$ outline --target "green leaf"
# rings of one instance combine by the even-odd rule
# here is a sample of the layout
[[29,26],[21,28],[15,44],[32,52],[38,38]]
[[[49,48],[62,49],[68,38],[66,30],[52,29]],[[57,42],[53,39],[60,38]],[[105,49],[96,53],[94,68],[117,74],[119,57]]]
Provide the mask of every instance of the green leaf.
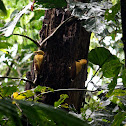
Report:
[[60,8],[68,6],[67,5],[67,4],[66,0],[37,0],[36,3],[38,4],[42,4],[43,7],[50,8]]
[[113,102],[113,103],[118,105],[122,110],[126,111],[126,106],[121,102],[121,98],[118,97],[118,96],[114,96],[111,98],[111,102]]
[[6,121],[10,121],[10,124],[14,126],[22,126],[21,123],[21,121],[17,112],[17,110],[15,104],[14,105],[10,99],[5,99],[7,100],[3,99],[0,99],[0,112],[2,115],[7,117],[9,119]]
[[7,11],[4,4],[2,0],[0,0],[0,10],[2,10],[2,13],[3,11],[5,15],[7,15]]
[[109,50],[103,47],[98,47],[96,48],[91,50],[88,55],[88,60],[94,64],[99,65],[101,68],[103,64],[111,59],[115,59],[115,56],[112,55]]
[[46,91],[46,87],[45,86],[41,86],[39,85],[35,88],[34,92],[45,92]]
[[[42,125],[44,123],[44,126],[47,124],[45,123],[47,122],[43,122],[47,120],[43,120],[46,118],[49,123],[49,119],[50,121],[51,122],[55,122],[55,125],[60,126],[88,126],[87,122],[85,121],[80,120],[82,119],[77,118],[74,116],[70,114],[67,113],[69,112],[66,112],[61,109],[55,109],[54,107],[40,103],[36,103],[23,101],[17,101],[17,102],[22,110],[23,110],[23,114],[27,116],[25,117],[28,117],[28,119],[34,126],[34,124],[38,124]],[[50,126],[54,126],[54,123],[51,123]],[[44,118],[40,118],[40,114],[42,117]]]
[[38,85],[35,89],[34,92],[45,92],[50,91],[54,92],[54,89],[53,89],[49,87],[42,86]]
[[70,97],[66,94],[61,94],[60,97],[60,99],[54,103],[54,107],[58,107],[64,102],[66,98],[68,98]]
[[35,10],[34,13],[35,16],[31,19],[31,21],[38,20],[43,16],[44,16],[45,12],[44,10]]
[[69,112],[64,111],[61,109],[55,109],[54,107],[40,103],[37,103],[26,101],[17,100],[19,101],[13,101],[9,99],[1,99],[0,102],[0,114],[1,112],[4,116],[11,117],[8,119],[14,123],[14,125],[12,126],[21,126],[21,119],[19,114],[18,116],[17,110],[18,112],[19,110],[21,115],[22,114],[25,118],[22,118],[23,121],[28,120],[31,125],[36,126],[38,125],[43,126],[78,126],[76,125],[83,126],[88,126],[88,123],[86,121],[82,121],[82,120],[70,114],[67,113]]
[[126,90],[119,89],[115,89],[111,94],[111,95],[108,96],[107,94],[106,97],[117,96],[126,96]]
[[28,90],[24,93],[23,93],[27,98],[30,97],[34,96],[34,94],[32,90]]
[[4,49],[9,47],[7,46],[11,46],[13,45],[7,42],[0,42],[0,49]]
[[2,97],[7,97],[13,94],[14,91],[15,93],[18,89],[17,86],[5,86],[0,88],[0,93]]
[[125,88],[126,86],[126,70],[125,68],[122,72],[122,81]]
[[126,112],[119,112],[115,115],[114,120],[114,121],[111,126],[120,126],[120,125],[122,122],[126,117]]
[[[115,21],[115,17],[118,12],[119,12],[120,8],[120,2],[119,2],[115,5],[111,7],[113,8],[111,8],[107,10],[106,9],[105,15],[105,19],[109,20],[108,21],[112,20]],[[111,11],[111,12],[110,13],[110,11]]]
[[119,60],[120,59],[116,59],[114,60],[110,60],[110,61],[103,64],[101,71],[103,71],[103,76],[107,78],[110,78],[115,76],[117,72],[116,71],[121,68],[122,65],[121,64]]
[[108,86],[109,90],[108,95],[112,95],[111,94],[115,88],[116,84],[117,86],[117,81],[118,75],[120,71],[120,68],[119,68],[115,71],[116,73],[113,79],[109,85]]

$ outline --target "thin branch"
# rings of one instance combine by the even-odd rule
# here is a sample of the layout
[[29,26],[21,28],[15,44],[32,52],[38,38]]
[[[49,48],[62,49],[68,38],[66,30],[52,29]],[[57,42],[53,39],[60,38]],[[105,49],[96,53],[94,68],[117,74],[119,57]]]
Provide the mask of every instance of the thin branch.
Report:
[[24,37],[32,41],[32,43],[33,41],[35,45],[36,44],[39,48],[40,46],[40,44],[36,41],[29,37],[21,34],[13,34],[11,35],[16,35]]
[[76,20],[78,19],[74,16],[70,16],[70,17],[65,20],[66,21],[60,22],[62,23],[58,25],[60,26],[56,27],[56,28],[48,37],[44,39],[40,45],[40,47],[42,47],[44,43],[48,40],[53,36],[55,35],[53,34],[56,34],[60,31],[62,27],[64,27],[65,24],[74,20]]
[[[65,91],[82,91],[91,92],[95,92],[99,90],[93,90],[95,91],[85,89],[81,89],[73,88],[69,88],[67,89],[59,89],[51,91],[44,92],[37,95],[38,96],[46,94],[58,92]],[[17,94],[27,93],[26,92],[28,91],[26,90],[24,91],[23,91]],[[30,90],[34,92],[35,88],[31,89]],[[47,86],[47,88],[48,88],[48,87]]]
[[22,110],[16,102],[15,103],[15,104],[21,113],[22,113]]
[[[104,64],[112,55],[110,54],[104,61],[98,69],[97,70],[95,73],[91,78],[87,84],[87,88],[88,86],[88,85],[92,80],[98,72],[100,69],[100,67],[102,67]],[[110,56],[110,57],[109,58],[109,56]]]
[[51,91],[44,92],[37,95],[37,97],[41,95],[52,93],[64,91],[81,91],[92,92],[96,92],[98,90],[91,91],[93,90],[81,89],[73,88],[69,88],[67,89],[59,89]]
[[34,82],[28,79],[26,79],[15,77],[11,77],[7,76],[5,77],[0,77],[0,78],[4,78],[13,79],[20,80],[24,81],[29,82],[33,85],[35,85],[35,83],[32,83]]
[[88,85],[92,80],[93,79],[100,69],[100,66],[95,73],[88,82],[87,85],[88,88]]

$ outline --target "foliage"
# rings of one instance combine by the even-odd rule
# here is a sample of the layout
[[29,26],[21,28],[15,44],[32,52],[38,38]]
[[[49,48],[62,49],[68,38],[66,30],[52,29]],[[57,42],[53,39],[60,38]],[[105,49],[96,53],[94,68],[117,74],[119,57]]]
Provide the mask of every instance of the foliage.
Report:
[[[38,125],[51,126],[59,125],[60,126],[68,126],[70,125],[75,126],[79,124],[79,126],[88,126],[88,124],[80,119],[73,116],[74,115],[69,114],[64,111],[60,109],[56,109],[50,106],[40,103],[27,102],[19,100],[20,101],[13,101],[9,99],[4,99],[0,100],[0,115],[3,119],[2,114],[4,114],[4,118],[2,122],[1,120],[1,124],[4,125],[6,122],[6,125],[21,126],[27,123],[25,121],[26,116],[27,117],[29,121],[30,124],[34,126]],[[22,119],[23,115],[25,118],[24,117],[22,121]],[[11,123],[10,121],[11,119]],[[15,120],[17,121],[14,121]]]
[[[54,0],[56,1],[52,0],[40,0],[36,1],[36,3],[43,6],[43,7],[50,8],[57,8],[66,7],[67,5],[67,4],[66,0]],[[59,3],[60,3],[60,4],[59,5]]]
[[[121,28],[120,13],[120,4],[119,0],[112,0],[112,3],[107,1],[101,2],[90,2],[88,3],[74,2],[71,0],[61,0],[59,3],[59,0],[51,1],[53,0],[39,0],[34,4],[35,8],[31,12],[31,5],[33,5],[33,1],[29,3],[29,0],[15,0],[12,2],[9,0],[5,0],[0,2],[0,31],[3,36],[0,36],[0,66],[1,76],[6,77],[6,79],[0,78],[0,122],[1,125],[23,125],[21,124],[27,120],[24,120],[26,117],[32,125],[79,125],[77,124],[86,126],[88,121],[92,125],[96,126],[101,125],[120,125],[125,124],[126,110],[126,93],[125,89],[126,85],[126,70],[124,67],[124,62],[123,45],[121,41],[121,37],[118,36],[122,34]],[[25,81],[20,80],[26,76],[26,71],[30,70],[30,65],[32,61],[33,57],[33,51],[37,50],[37,46],[33,42],[28,39],[24,37],[13,35],[13,33],[26,35],[35,40],[39,40],[39,31],[42,26],[42,20],[44,16],[45,10],[43,10],[43,7],[50,8],[62,8],[66,6],[69,3],[69,8],[74,16],[78,17],[78,19],[82,20],[82,24],[86,29],[88,31],[92,32],[91,40],[90,49],[88,56],[89,65],[88,72],[93,73],[91,79],[89,80],[87,85],[93,85],[94,91],[87,91],[85,99],[86,102],[84,106],[81,110],[81,114],[84,121],[77,118],[58,108],[70,108],[64,101],[68,97],[66,94],[62,94],[59,100],[55,102],[55,108],[44,104],[36,103],[43,98],[44,93],[52,93],[55,91],[48,87],[43,87],[39,86],[34,89],[24,91]],[[94,78],[98,77],[100,82],[100,87]],[[16,77],[20,79],[12,79],[6,76]]]
[[7,12],[2,0],[0,0],[0,10],[5,14],[7,14]]

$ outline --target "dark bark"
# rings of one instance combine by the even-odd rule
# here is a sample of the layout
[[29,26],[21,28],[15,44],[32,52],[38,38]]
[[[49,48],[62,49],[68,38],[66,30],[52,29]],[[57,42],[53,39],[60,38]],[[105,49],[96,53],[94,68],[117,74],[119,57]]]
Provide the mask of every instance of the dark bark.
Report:
[[122,25],[122,29],[123,35],[122,40],[124,45],[124,49],[122,50],[124,50],[125,58],[125,69],[126,67],[126,8],[125,10],[126,5],[126,1],[125,0],[121,0],[121,11]]
[[[50,87],[54,89],[75,88],[85,88],[85,82],[87,78],[87,65],[85,65],[80,73],[76,77],[73,81],[71,79],[69,67],[76,61],[82,59],[87,59],[90,40],[90,33],[87,32],[81,25],[81,21],[80,21],[76,19],[65,24],[65,26],[60,29],[60,31],[51,37],[46,41],[41,49],[45,52],[45,58],[44,63],[37,80],[37,85],[45,86]],[[65,12],[64,9],[51,9],[46,11],[45,15],[45,19],[44,19],[42,28],[40,32],[40,35],[41,39],[40,43],[47,37],[51,34],[60,23],[65,20],[71,16],[71,13],[68,11]],[[84,102],[84,91],[71,91],[67,92],[63,92],[50,94],[46,94],[43,102],[47,104],[49,104],[53,105],[55,101],[59,99],[60,94],[61,94],[65,93],[69,95],[69,99],[65,101],[70,105],[74,105],[78,112],[80,109],[82,102]],[[32,78],[34,81],[34,71],[32,67]]]

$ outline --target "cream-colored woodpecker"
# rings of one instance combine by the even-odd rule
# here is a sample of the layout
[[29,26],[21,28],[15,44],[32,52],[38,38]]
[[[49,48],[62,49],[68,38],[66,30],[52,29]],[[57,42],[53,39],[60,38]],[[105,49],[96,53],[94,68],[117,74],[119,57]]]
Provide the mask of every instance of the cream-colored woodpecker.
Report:
[[87,64],[87,60],[86,59],[83,59],[76,61],[71,65],[73,66],[69,67],[71,76],[71,79],[75,79],[75,78],[79,73],[81,70],[83,66],[83,65]]
[[34,56],[34,70],[35,76],[34,83],[36,83],[37,78],[38,74],[40,71],[42,64],[44,60],[44,55],[45,53],[41,50],[37,50],[39,51],[35,51],[33,52],[37,55]]

